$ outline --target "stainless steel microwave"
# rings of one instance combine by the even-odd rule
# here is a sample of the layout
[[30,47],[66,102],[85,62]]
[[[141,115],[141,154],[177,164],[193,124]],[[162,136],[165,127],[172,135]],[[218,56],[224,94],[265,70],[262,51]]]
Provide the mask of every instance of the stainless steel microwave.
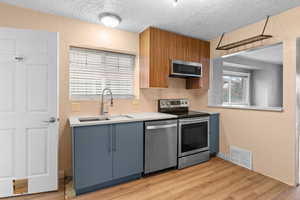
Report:
[[202,65],[201,63],[193,62],[189,62],[177,60],[172,60],[171,64],[170,75],[172,77],[185,77],[183,78],[191,77],[195,77],[197,78],[202,77]]

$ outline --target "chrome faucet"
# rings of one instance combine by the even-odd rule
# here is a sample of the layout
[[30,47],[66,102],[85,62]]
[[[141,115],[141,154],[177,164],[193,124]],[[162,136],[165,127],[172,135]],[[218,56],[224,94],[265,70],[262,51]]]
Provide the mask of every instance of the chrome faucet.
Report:
[[113,104],[113,95],[111,89],[107,88],[103,89],[102,93],[101,102],[101,106],[100,115],[104,115],[108,113],[109,112],[104,112],[104,97],[106,92],[108,91],[110,93],[111,105],[112,108]]

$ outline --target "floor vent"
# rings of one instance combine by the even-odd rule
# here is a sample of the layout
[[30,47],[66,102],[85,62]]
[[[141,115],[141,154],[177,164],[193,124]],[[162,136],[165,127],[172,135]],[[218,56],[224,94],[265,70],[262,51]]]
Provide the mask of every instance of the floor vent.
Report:
[[252,152],[248,151],[249,150],[242,149],[234,146],[230,146],[230,158],[231,162],[232,162],[238,165],[246,168],[252,170]]

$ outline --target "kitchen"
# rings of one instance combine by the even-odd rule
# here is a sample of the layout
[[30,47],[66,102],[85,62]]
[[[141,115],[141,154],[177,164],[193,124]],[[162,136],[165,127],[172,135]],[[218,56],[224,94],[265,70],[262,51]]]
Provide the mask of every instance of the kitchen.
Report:
[[[158,99],[189,99],[191,110],[214,112],[220,113],[220,150],[225,156],[229,151],[229,146],[233,145],[251,150],[253,154],[253,170],[257,172],[274,178],[290,185],[295,183],[295,165],[296,161],[294,157],[295,142],[293,134],[282,134],[288,130],[295,131],[295,104],[296,94],[290,92],[296,87],[294,79],[289,77],[295,75],[295,62],[296,57],[295,40],[299,34],[294,18],[297,14],[297,7],[272,18],[266,31],[277,37],[263,43],[265,45],[283,40],[284,50],[283,92],[284,101],[283,102],[284,112],[249,111],[224,108],[208,107],[208,89],[186,90],[187,83],[185,79],[175,78],[162,79],[160,83],[169,89],[157,88],[145,88],[139,89],[140,71],[138,67],[134,68],[134,92],[136,97],[132,99],[114,99],[114,105],[108,109],[112,115],[124,115],[142,112],[158,112]],[[106,28],[97,24],[90,24],[85,22],[54,15],[45,14],[27,9],[12,6],[2,3],[0,13],[2,20],[10,16],[5,22],[1,21],[1,26],[24,29],[45,30],[60,33],[59,57],[59,80],[60,84],[59,93],[59,167],[60,176],[64,173],[68,176],[72,175],[72,138],[70,126],[68,120],[70,116],[97,116],[100,112],[99,96],[96,100],[87,101],[75,100],[69,100],[69,47],[76,47],[105,50],[114,50],[123,53],[136,55],[136,63],[139,63],[139,34],[115,29]],[[225,35],[224,44],[244,39],[256,34],[261,30],[265,19],[261,18],[260,22]],[[220,38],[210,40],[210,58],[218,57],[223,52],[215,51]],[[270,146],[279,145],[283,140],[288,148],[276,149],[266,146],[266,142],[270,142]],[[292,27],[292,31],[288,32],[282,30],[281,26]],[[273,127],[260,125],[272,123]],[[208,165],[207,161],[199,167]],[[211,161],[217,165],[219,161]],[[12,17],[10,13],[16,13]],[[183,170],[191,170],[190,167]],[[271,133],[277,136],[272,137]],[[197,86],[198,82],[192,86]],[[272,155],[277,155],[275,159]],[[184,60],[182,57],[177,59]]]
[[[210,154],[218,155],[219,141],[219,133],[218,129],[219,121],[218,113],[213,113],[211,119],[209,113],[190,110],[190,103],[188,99],[157,99],[158,113],[126,113],[122,115],[110,115],[107,107],[114,107],[114,97],[119,98],[114,93],[119,91],[121,86],[122,96],[130,95],[130,90],[126,91],[128,82],[132,88],[130,72],[134,70],[128,70],[134,63],[134,56],[103,52],[87,49],[71,47],[70,56],[70,70],[71,74],[70,85],[70,95],[74,98],[79,98],[94,90],[94,83],[88,70],[93,72],[93,76],[100,76],[95,80],[102,80],[103,74],[95,72],[93,67],[109,60],[109,64],[103,64],[109,67],[118,59],[118,73],[110,69],[111,76],[116,73],[121,82],[114,81],[111,77],[107,78],[110,82],[104,84],[109,86],[101,91],[101,98],[97,97],[100,101],[100,117],[90,116],[76,116],[69,119],[72,130],[72,142],[73,174],[75,193],[78,195],[124,182],[140,178],[142,174],[146,175],[171,168],[181,169],[210,160]],[[179,78],[186,82],[186,88],[192,88],[197,87],[202,90],[207,90],[208,86],[209,50],[209,44],[203,41],[190,38],[150,27],[140,34],[140,70],[142,87],[148,88],[152,87],[167,88],[170,76],[176,81]],[[162,47],[161,42],[154,43],[156,37],[158,41],[163,38],[171,41]],[[160,48],[167,53],[162,55],[156,49]],[[188,51],[187,58],[182,57],[184,51]],[[100,169],[103,169],[96,176],[95,172]],[[151,41],[147,44],[143,43],[145,40]],[[158,57],[161,63],[155,63]],[[98,160],[100,152],[104,153]],[[190,48],[188,41],[193,42]],[[159,76],[154,71],[160,71]],[[88,78],[83,81],[85,74]],[[98,88],[103,87],[100,82]],[[188,63],[182,60],[191,60]],[[172,53],[169,49],[173,49],[174,55]],[[146,75],[150,77],[143,80]],[[95,141],[94,146],[90,141]],[[104,142],[99,145],[99,141]],[[96,157],[92,156],[95,152]],[[215,131],[211,133],[210,129]],[[201,50],[205,50],[202,54]]]

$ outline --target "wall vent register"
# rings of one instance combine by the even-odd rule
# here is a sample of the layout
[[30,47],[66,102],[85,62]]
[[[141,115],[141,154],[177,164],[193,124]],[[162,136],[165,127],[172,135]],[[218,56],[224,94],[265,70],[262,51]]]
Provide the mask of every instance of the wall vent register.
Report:
[[230,146],[230,158],[231,162],[232,162],[238,165],[246,168],[252,170],[252,152],[249,151],[238,147],[232,146]]

